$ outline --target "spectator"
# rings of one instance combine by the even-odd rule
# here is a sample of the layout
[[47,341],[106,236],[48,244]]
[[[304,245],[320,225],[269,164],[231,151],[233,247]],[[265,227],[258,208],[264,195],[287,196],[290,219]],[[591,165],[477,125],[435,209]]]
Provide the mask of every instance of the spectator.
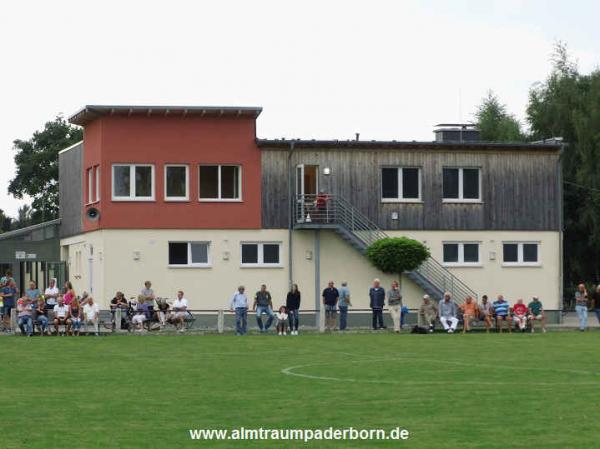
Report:
[[278,321],[276,327],[276,329],[278,333],[278,335],[282,336],[283,335],[287,335],[287,326],[288,316],[287,309],[286,307],[282,305],[279,309],[277,315],[276,313],[276,317]]
[[1,295],[3,299],[2,316],[4,324],[5,329],[9,334],[11,331],[11,311],[15,306],[15,302],[18,291],[16,287],[16,283],[14,281],[10,276],[10,272],[7,272],[6,279],[4,287],[2,287],[0,295]]
[[329,280],[328,287],[323,290],[322,295],[322,303],[325,309],[325,328],[331,331],[335,329],[337,319],[336,315],[337,311],[337,305],[339,298],[339,293],[338,289],[334,287],[334,282]]
[[69,306],[64,303],[64,296],[60,293],[57,298],[57,304],[53,307],[54,317],[53,321],[54,325],[56,334],[59,335],[59,326],[61,325],[65,326],[68,332],[71,322],[68,318],[69,314]]
[[482,295],[482,303],[478,307],[479,319],[484,322],[486,329],[486,333],[489,333],[491,328],[494,315],[494,309],[493,305],[489,301],[487,295]]
[[463,314],[463,333],[469,332],[471,330],[471,326],[472,322],[476,320],[479,315],[479,312],[477,304],[471,296],[467,296],[464,303],[460,305],[460,309]]
[[137,302],[132,302],[132,307],[135,307],[135,313],[132,319],[132,323],[137,330],[143,330],[143,325],[147,318],[148,308],[145,304],[144,296],[140,294],[137,299]]
[[510,307],[509,302],[505,300],[503,295],[498,295],[497,300],[493,304],[495,317],[496,317],[498,331],[501,333],[503,332],[504,323],[507,323],[509,334],[512,330],[512,326],[510,322]]
[[247,332],[247,323],[248,301],[247,297],[245,293],[245,287],[242,285],[240,285],[237,290],[232,297],[230,303],[230,309],[235,312],[236,318],[236,335],[245,335]]
[[373,282],[373,286],[369,289],[370,307],[372,310],[372,326],[373,330],[384,329],[386,328],[383,322],[383,308],[385,304],[385,291],[380,285],[380,280],[376,278]]
[[79,300],[76,298],[74,298],[69,306],[68,320],[70,321],[70,332],[67,332],[74,336],[76,335],[78,336],[80,335],[82,320],[81,318],[82,314],[81,306]]
[[0,288],[1,288],[8,285],[12,281],[14,281],[14,279],[10,270],[9,269],[1,279],[0,277]]
[[292,284],[292,287],[286,298],[286,306],[288,310],[289,327],[291,335],[298,335],[299,315],[299,311],[301,299],[301,295],[298,289],[298,284]]
[[518,299],[516,303],[513,308],[513,321],[518,327],[521,332],[525,332],[527,325],[527,310],[528,312],[527,306],[523,303],[523,299]]
[[420,325],[425,328],[428,329],[429,333],[433,333],[436,319],[438,313],[437,308],[435,303],[431,301],[430,297],[427,294],[423,296],[423,302],[419,309],[419,315]]
[[341,287],[338,291],[339,295],[338,302],[338,306],[340,314],[339,321],[339,330],[344,331],[347,327],[348,307],[351,306],[350,290],[349,290],[347,281],[344,281],[341,283]]
[[156,300],[157,310],[155,313],[156,318],[159,324],[161,330],[166,324],[168,318],[170,314],[170,305],[165,298],[160,298]]
[[30,280],[28,289],[26,289],[25,294],[31,301],[34,308],[37,307],[37,303],[40,298],[41,294],[40,290],[37,287],[35,281],[31,280]]
[[391,317],[392,317],[395,332],[400,334],[402,315],[402,296],[400,292],[398,282],[394,280],[391,285],[391,289],[387,292],[388,300],[388,305]]
[[154,309],[156,297],[154,292],[152,288],[152,283],[149,281],[145,281],[144,285],[144,289],[142,289],[140,294],[144,299],[144,303],[147,310],[147,319],[151,318],[154,314]]
[[83,317],[84,327],[87,334],[87,325],[90,324],[93,326],[95,335],[98,336],[99,334],[99,315],[100,309],[98,305],[94,302],[93,297],[89,296],[87,299],[87,303],[83,306]]
[[440,321],[444,329],[449,333],[454,333],[456,329],[458,323],[457,314],[458,309],[456,303],[452,300],[449,292],[444,293],[444,299],[440,302],[439,309],[439,315]]
[[113,330],[116,329],[117,325],[122,329],[126,327],[127,317],[127,311],[129,307],[128,303],[122,292],[117,291],[114,298],[112,299],[110,304],[111,312],[111,319],[113,327]]
[[591,295],[593,304],[591,306],[595,311],[597,318],[597,319],[600,324],[600,284],[598,285],[597,285],[594,291]]
[[70,305],[72,301],[76,296],[75,292],[72,285],[70,281],[66,281],[64,285],[64,294],[63,296],[65,305],[70,306]]
[[172,308],[174,313],[171,316],[171,322],[177,327],[179,327],[179,332],[185,332],[185,319],[187,315],[188,304],[188,300],[184,296],[184,292],[180,289],[177,294],[177,300],[173,304]]
[[579,320],[579,330],[583,332],[587,328],[588,310],[588,304],[589,296],[586,288],[584,284],[579,284],[578,289],[575,294],[575,309],[577,313]]
[[30,298],[26,296],[24,296],[17,301],[17,313],[18,311],[17,323],[21,331],[22,335],[32,336],[33,332],[32,307],[32,302]]
[[34,310],[34,323],[37,322],[39,326],[40,330],[40,335],[42,336],[45,334],[49,335],[48,325],[49,321],[47,315],[47,311],[46,304],[40,300],[37,304]]
[[534,326],[535,321],[540,321],[542,332],[546,333],[545,324],[545,318],[543,306],[538,297],[534,296],[531,301],[528,305],[529,313],[529,317],[532,334],[535,332],[535,324]]
[[60,292],[56,284],[56,278],[50,279],[49,287],[47,287],[44,293],[45,300],[46,302],[47,308],[51,309],[55,306],[57,302],[57,298]]

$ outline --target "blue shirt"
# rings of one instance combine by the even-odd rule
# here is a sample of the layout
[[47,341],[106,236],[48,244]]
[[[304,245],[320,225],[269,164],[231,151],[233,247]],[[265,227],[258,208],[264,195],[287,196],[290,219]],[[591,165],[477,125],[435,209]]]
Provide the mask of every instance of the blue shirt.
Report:
[[40,295],[40,290],[36,288],[37,289],[27,289],[26,292],[25,292],[28,297],[34,300],[38,298]]
[[497,301],[494,302],[493,305],[496,315],[500,316],[504,316],[504,317],[508,315],[509,307],[510,307],[508,301],[504,300],[506,301],[501,302]]
[[240,293],[238,290],[233,296],[230,302],[230,308],[234,309],[241,308],[248,308],[248,302],[247,297],[244,293]]
[[9,287],[7,286],[2,288],[2,294],[8,296],[4,296],[4,306],[14,307],[15,303],[15,296],[17,292],[15,288]]
[[348,287],[342,286],[339,290],[339,299],[338,306],[341,307],[348,307],[349,305],[346,298],[350,298],[350,291]]

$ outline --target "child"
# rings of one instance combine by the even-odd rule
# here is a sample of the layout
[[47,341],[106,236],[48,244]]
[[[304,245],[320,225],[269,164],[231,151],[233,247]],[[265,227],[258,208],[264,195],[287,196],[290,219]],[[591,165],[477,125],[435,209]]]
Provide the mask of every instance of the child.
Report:
[[513,320],[518,326],[521,332],[525,332],[526,328],[527,320],[527,312],[528,310],[526,305],[524,304],[522,299],[519,299],[513,308]]
[[277,329],[278,335],[287,335],[288,315],[286,306],[282,305],[279,309],[278,313],[276,313],[276,316],[278,320],[277,327],[276,325]]
[[132,323],[137,330],[143,330],[143,325],[147,318],[146,314],[148,307],[144,300],[144,297],[141,295],[139,295],[137,301],[136,307],[135,314],[132,319]]

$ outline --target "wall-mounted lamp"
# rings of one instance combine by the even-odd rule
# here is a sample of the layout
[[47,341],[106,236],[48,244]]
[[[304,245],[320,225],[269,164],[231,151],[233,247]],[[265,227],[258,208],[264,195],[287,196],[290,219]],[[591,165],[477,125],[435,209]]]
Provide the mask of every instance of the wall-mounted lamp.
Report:
[[139,251],[133,251],[132,256],[134,261],[135,259],[136,261],[141,259],[141,252]]
[[223,260],[229,260],[230,256],[230,252],[228,251],[224,251],[223,254]]
[[323,175],[329,176],[331,173],[331,169],[329,167],[325,167],[324,169],[323,167]]
[[398,220],[399,217],[398,212],[392,212],[391,216],[392,220]]
[[494,251],[490,251],[489,256],[489,260],[493,261],[496,260],[496,252]]
[[309,250],[308,249],[305,253],[305,256],[306,260],[312,260],[313,256],[313,252]]

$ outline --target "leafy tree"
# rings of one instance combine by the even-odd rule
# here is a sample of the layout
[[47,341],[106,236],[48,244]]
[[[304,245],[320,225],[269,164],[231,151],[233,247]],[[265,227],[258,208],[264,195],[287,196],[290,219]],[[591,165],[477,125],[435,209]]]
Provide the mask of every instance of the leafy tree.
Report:
[[17,213],[17,217],[14,223],[14,228],[17,229],[23,228],[34,224],[32,218],[33,212],[31,206],[25,204],[19,208]]
[[486,97],[484,97],[475,114],[476,119],[481,135],[481,139],[485,141],[504,142],[512,142],[525,141],[526,138],[517,119],[506,111],[506,107],[491,90]]
[[12,228],[13,222],[12,218],[5,215],[4,211],[0,208],[0,233],[6,232],[11,230]]
[[30,224],[34,224],[58,217],[58,152],[63,149],[81,140],[83,136],[83,130],[73,126],[66,122],[61,116],[57,116],[55,120],[46,123],[43,130],[35,132],[29,140],[18,139],[13,142],[14,148],[17,152],[15,156],[16,174],[9,184],[8,191],[17,198],[21,199],[26,195],[33,198]]

